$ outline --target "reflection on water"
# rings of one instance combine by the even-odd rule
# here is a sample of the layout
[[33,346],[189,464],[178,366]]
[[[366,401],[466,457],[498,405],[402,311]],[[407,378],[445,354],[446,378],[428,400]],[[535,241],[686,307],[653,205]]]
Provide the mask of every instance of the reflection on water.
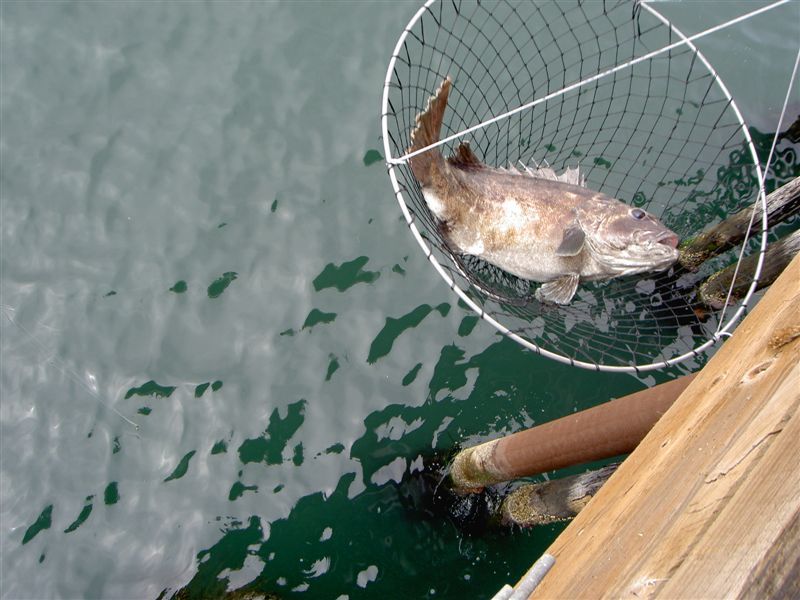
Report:
[[369,260],[367,256],[361,256],[351,261],[345,262],[338,266],[330,263],[322,271],[313,281],[314,288],[317,292],[327,288],[334,288],[341,292],[345,291],[349,288],[358,283],[372,283],[380,276],[379,272],[364,271],[363,268]]
[[234,588],[313,598],[487,597],[523,573],[563,526],[470,536],[444,517],[431,517],[407,485],[427,457],[565,414],[675,376],[681,369],[637,378],[578,371],[538,358],[496,334],[454,301],[403,226],[381,162],[378,111],[384,68],[397,36],[416,6],[379,3],[5,3],[0,4],[2,254],[2,306],[0,395],[2,598],[212,598]]
[[380,330],[370,346],[367,362],[374,363],[380,358],[389,354],[395,341],[404,331],[417,327],[431,312],[437,311],[442,317],[446,317],[450,310],[450,304],[443,303],[434,308],[426,304],[419,306],[409,313],[399,318],[387,317],[384,327]]

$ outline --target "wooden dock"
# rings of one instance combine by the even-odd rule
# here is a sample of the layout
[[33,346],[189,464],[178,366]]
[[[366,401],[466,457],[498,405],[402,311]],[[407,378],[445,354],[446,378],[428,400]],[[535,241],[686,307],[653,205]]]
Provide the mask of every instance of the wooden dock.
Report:
[[530,598],[800,598],[800,324],[800,256],[795,259],[685,391],[591,501],[548,549],[557,561]]

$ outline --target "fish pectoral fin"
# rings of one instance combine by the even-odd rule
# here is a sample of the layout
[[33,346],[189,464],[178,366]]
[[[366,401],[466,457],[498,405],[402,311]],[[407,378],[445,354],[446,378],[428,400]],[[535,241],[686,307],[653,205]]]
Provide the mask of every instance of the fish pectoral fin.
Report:
[[575,256],[580,253],[583,247],[585,239],[585,234],[582,228],[577,224],[573,224],[564,231],[563,237],[560,245],[556,250],[555,255],[562,257]]
[[563,305],[569,304],[577,289],[580,279],[579,274],[567,274],[555,280],[543,284],[535,291],[535,298],[541,302],[553,303]]

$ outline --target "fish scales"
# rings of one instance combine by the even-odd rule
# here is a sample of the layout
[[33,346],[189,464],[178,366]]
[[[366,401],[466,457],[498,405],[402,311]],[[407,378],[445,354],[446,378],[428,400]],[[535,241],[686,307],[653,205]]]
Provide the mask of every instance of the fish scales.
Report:
[[[584,187],[578,169],[569,169],[560,177],[550,168],[495,168],[483,164],[465,142],[458,146],[454,155],[445,160],[436,147],[409,159],[412,171],[421,184],[424,199],[454,251],[478,257],[520,278],[542,283],[535,295],[541,301],[567,305],[581,282],[666,269],[677,260],[677,236],[644,210],[630,207],[616,199]],[[417,119],[409,152],[420,150],[438,140],[451,84],[449,77],[442,84]]]
[[563,236],[564,225],[573,219],[574,211],[595,194],[587,190],[577,193],[566,183],[541,179],[534,188],[520,175],[488,171],[481,173],[468,173],[469,183],[482,200],[481,204],[466,211],[458,210],[461,203],[455,195],[447,196],[451,201],[445,216],[449,240],[456,249],[468,254],[478,255],[492,264],[502,264],[507,271],[518,277],[535,281],[546,281],[552,272],[581,272],[586,278],[602,274],[601,267],[587,256],[557,256],[556,252]]

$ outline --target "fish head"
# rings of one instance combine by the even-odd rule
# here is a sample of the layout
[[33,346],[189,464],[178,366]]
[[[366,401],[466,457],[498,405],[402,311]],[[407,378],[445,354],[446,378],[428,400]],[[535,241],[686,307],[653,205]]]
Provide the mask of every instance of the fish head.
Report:
[[679,237],[664,225],[654,216],[641,208],[633,207],[612,199],[605,199],[580,212],[578,220],[586,236],[586,243],[591,256],[616,276],[664,270],[674,263],[679,255],[677,248]]

